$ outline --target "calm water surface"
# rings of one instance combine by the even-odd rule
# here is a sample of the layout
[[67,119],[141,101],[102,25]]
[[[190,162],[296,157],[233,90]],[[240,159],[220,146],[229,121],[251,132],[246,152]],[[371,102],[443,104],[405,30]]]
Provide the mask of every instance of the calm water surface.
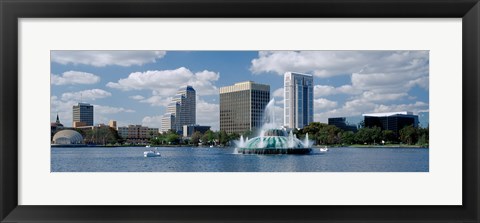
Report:
[[350,148],[344,147],[332,148],[326,153],[315,152],[308,155],[251,155],[235,154],[233,148],[200,148],[178,147],[157,147],[162,157],[143,158],[144,147],[52,147],[51,152],[51,172],[58,172],[429,172],[429,149],[420,148]]

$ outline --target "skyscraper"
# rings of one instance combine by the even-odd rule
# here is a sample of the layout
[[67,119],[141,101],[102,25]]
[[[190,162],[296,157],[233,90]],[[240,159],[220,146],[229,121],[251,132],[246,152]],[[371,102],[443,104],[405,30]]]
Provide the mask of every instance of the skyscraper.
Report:
[[237,133],[241,134],[247,131],[251,131],[261,127],[264,110],[270,99],[270,86],[268,85],[255,83],[251,81],[244,82],[236,83],[233,85],[220,88],[220,130],[224,130],[228,133]]
[[73,113],[73,120],[72,118],[73,123],[78,122],[86,123],[84,124],[87,126],[93,126],[94,124],[94,106],[87,103],[77,103],[79,104],[73,106],[73,110],[72,115]]
[[286,72],[284,75],[284,100],[285,98],[284,107],[284,126],[288,128],[302,128],[312,122],[313,122],[313,76],[309,74],[305,74],[290,72]]
[[170,128],[180,133],[183,129],[183,125],[191,125],[196,124],[196,92],[192,86],[187,86],[179,89],[176,94],[167,108],[167,113],[163,116],[162,121],[162,131],[168,131]]

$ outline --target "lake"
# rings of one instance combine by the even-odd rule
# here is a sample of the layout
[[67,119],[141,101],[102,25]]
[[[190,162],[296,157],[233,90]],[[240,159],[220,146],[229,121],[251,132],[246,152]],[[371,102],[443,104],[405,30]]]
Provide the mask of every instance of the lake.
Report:
[[321,153],[315,148],[313,153],[308,155],[250,155],[236,154],[234,148],[176,147],[157,147],[162,157],[154,157],[144,158],[143,153],[148,148],[140,147],[51,147],[51,172],[58,172],[429,172],[429,149],[425,148],[359,148],[343,147],[329,148],[329,152]]

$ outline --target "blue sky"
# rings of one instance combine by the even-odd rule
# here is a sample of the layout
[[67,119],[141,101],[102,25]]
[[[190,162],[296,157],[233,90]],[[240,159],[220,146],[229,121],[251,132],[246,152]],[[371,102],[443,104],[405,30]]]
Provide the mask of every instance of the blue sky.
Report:
[[270,85],[272,97],[276,100],[277,123],[283,123],[283,74],[288,71],[314,74],[315,121],[327,122],[328,117],[353,116],[365,113],[403,111],[421,112],[429,110],[429,51],[423,51],[194,51],[51,51],[51,121],[54,122],[58,112],[61,122],[66,126],[71,126],[72,118],[72,106],[81,101],[95,105],[95,124],[106,123],[110,120],[117,120],[119,126],[138,124],[160,128],[161,118],[169,101],[179,87],[186,84],[192,85],[197,91],[197,124],[210,126],[217,131],[219,127],[219,104],[218,88],[239,82],[249,80]]

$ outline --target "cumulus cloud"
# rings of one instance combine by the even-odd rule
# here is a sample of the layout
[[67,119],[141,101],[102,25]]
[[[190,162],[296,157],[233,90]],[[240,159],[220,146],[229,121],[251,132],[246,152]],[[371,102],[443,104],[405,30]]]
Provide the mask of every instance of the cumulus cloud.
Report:
[[109,97],[112,95],[111,93],[101,89],[89,89],[91,90],[87,90],[76,92],[71,92],[63,93],[61,97],[63,101],[67,101],[71,100],[78,101],[92,100]]
[[[428,91],[429,87],[429,51],[423,51],[264,51],[259,53],[258,57],[252,60],[250,70],[256,74],[272,73],[282,75],[288,71],[313,74],[318,79],[342,75],[350,77],[350,82],[341,86],[319,85],[314,85],[315,111],[315,119],[325,121],[327,117],[344,116],[352,116],[367,112],[404,110],[415,111],[428,109],[428,104],[421,103],[393,105],[395,101],[404,99],[415,100],[416,98],[407,94],[412,88],[417,86]],[[348,95],[347,102],[331,101],[328,97],[339,94]]]
[[346,102],[340,107],[335,108],[317,112],[314,117],[315,121],[326,123],[328,122],[328,118],[337,117],[343,117],[356,116],[361,115],[367,113],[388,112],[409,111],[415,113],[413,114],[418,114],[418,112],[422,112],[429,111],[429,106],[427,102],[418,101],[408,104],[392,104],[388,105],[380,103],[375,103],[362,98],[358,99],[354,99]]
[[108,87],[124,91],[139,90],[152,90],[152,96],[158,96],[147,99],[153,102],[157,102],[167,97],[174,96],[180,86],[191,85],[196,91],[196,95],[214,95],[218,94],[218,89],[213,83],[219,79],[220,75],[221,74],[206,70],[194,73],[185,67],[181,67],[174,70],[159,70],[131,73],[127,78],[121,79],[117,82],[110,82],[106,85]]
[[398,74],[411,73],[417,73],[421,74],[428,70],[428,51],[263,51],[259,53],[258,57],[251,61],[250,71],[257,74],[264,73],[275,73],[281,75],[288,71],[293,71],[313,74],[318,77],[328,77],[340,75],[349,75],[353,73],[394,73]]
[[164,57],[166,53],[165,51],[145,51],[141,50],[137,51],[116,51],[112,50],[96,51],[86,51],[82,50],[68,51],[51,51],[51,61],[61,64],[75,64],[73,65],[83,64],[98,67],[102,67],[112,65],[116,65],[126,67],[134,65],[142,65],[148,63],[152,63],[159,59]]
[[332,101],[324,98],[314,99],[314,109],[320,111],[327,109],[331,109],[337,107],[338,103],[336,101]]
[[282,98],[284,97],[284,88],[278,88],[280,89],[276,89],[273,93],[274,98],[275,97]]
[[60,75],[51,74],[51,84],[54,85],[63,85],[84,84],[94,84],[99,82],[101,78],[91,73],[82,72],[78,71],[67,71]]
[[220,109],[219,104],[214,103],[210,103],[199,98],[197,98],[196,110],[197,114],[197,123],[201,125],[210,125],[212,130],[219,130],[219,113]]
[[[60,98],[56,96],[51,96],[50,102],[51,106],[51,120],[55,120],[57,114],[58,114],[61,122],[63,124],[66,126],[72,126],[72,107],[79,102],[75,100],[65,100]],[[94,107],[94,119],[95,123],[107,123],[111,118],[108,117],[108,115],[120,113],[125,112],[135,112],[134,110],[121,107],[106,106],[95,104]]]
[[338,87],[336,87],[328,85],[315,85],[314,88],[314,98],[318,98],[331,95],[342,94],[353,95],[357,95],[362,93],[362,90],[356,88],[351,85],[345,85]]
[[122,112],[126,112],[131,113],[136,111],[131,109],[126,109],[122,107],[115,107],[99,105],[94,105],[94,110],[96,114],[114,114]]
[[64,101],[60,100],[57,96],[51,96],[50,100],[51,108],[51,116],[50,120],[55,120],[56,118],[57,113],[60,119],[60,122],[66,126],[71,126],[72,122],[72,109],[73,105],[75,105],[78,103],[75,101]]
[[162,116],[145,116],[142,120],[142,124],[143,126],[147,126],[153,128],[157,128],[161,129],[162,127]]
[[401,111],[411,111],[415,113],[416,114],[418,114],[418,112],[428,112],[429,110],[429,106],[426,102],[417,101],[417,102],[409,104],[405,104],[385,105],[378,105],[374,110],[374,112],[382,112]]
[[140,95],[136,95],[132,96],[129,96],[130,99],[138,100],[142,100],[146,98],[145,97]]
[[166,106],[171,102],[172,98],[173,97],[163,97],[158,95],[154,95],[150,97],[142,100],[140,100],[140,102],[149,104],[152,106]]

